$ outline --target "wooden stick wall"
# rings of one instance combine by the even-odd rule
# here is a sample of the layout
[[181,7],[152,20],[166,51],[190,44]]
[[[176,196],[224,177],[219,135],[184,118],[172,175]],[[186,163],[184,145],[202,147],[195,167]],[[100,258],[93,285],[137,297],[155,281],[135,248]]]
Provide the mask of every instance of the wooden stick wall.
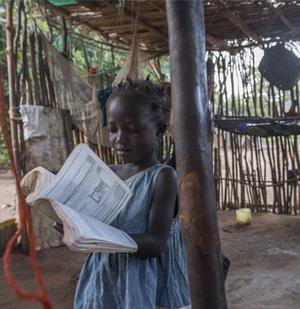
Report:
[[[270,211],[281,214],[298,214],[300,210],[300,166],[299,156],[300,150],[299,137],[295,135],[271,137],[259,137],[234,134],[215,128],[214,151],[214,167],[218,204],[219,209],[249,207],[258,212],[265,211]],[[291,90],[283,91],[269,84],[260,74],[254,61],[254,50],[246,49],[235,55],[230,55],[226,53],[215,54],[211,56],[215,65],[214,75],[214,90],[212,98],[215,116],[232,117],[282,117],[289,116],[288,112],[293,104],[295,105],[295,116],[299,111],[299,84]]]
[[[15,28],[13,26],[13,0],[8,3],[8,18],[7,36],[8,62],[10,81],[10,95],[11,127],[15,153],[18,164],[18,169],[23,176],[28,171],[26,166],[25,147],[26,147],[23,136],[23,127],[19,112],[19,109],[22,104],[42,105],[46,107],[58,109],[60,108],[54,87],[54,81],[52,80],[51,69],[43,51],[40,31],[35,24],[28,26],[29,15],[24,4],[24,0],[20,0],[14,8],[16,13],[14,22]],[[112,149],[99,143],[91,143],[83,133],[80,127],[73,125],[72,118],[68,110],[60,110],[64,119],[64,123],[67,152],[70,153],[76,144],[83,143],[87,143],[103,160],[109,164],[118,163],[118,159]],[[159,146],[157,152],[158,158],[162,161],[167,161],[171,158],[172,142],[170,136],[164,136],[159,141]],[[113,81],[114,75],[103,74],[97,78],[97,88],[104,87]],[[67,50],[68,35],[72,35],[72,32],[66,31],[66,24],[64,23],[61,33],[64,43],[63,50]],[[114,56],[114,49],[99,45],[99,51],[102,53],[104,49],[108,50],[113,62]],[[51,37],[53,39],[53,31],[52,26],[48,24]],[[98,136],[100,142],[102,134],[99,129]],[[85,48],[84,44],[81,44],[83,49]],[[83,50],[85,57],[87,53]]]

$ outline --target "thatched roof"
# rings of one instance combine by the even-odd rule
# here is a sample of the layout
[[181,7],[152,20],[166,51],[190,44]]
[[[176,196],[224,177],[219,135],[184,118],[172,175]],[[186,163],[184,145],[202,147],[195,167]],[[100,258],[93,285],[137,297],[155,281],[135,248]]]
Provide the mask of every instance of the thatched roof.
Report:
[[[262,44],[262,42],[295,40],[300,38],[300,2],[293,0],[211,0],[205,0],[205,17],[207,41],[207,49],[229,49],[235,46]],[[96,1],[90,0],[71,0],[76,4],[59,6],[49,5],[59,14],[76,24],[81,24],[100,33],[106,41],[110,42],[119,47],[129,47],[132,38],[137,17],[138,15],[138,36],[142,49],[154,54],[164,54],[168,52],[168,35],[164,0],[154,0],[150,1],[140,0],[100,0]],[[47,0],[51,2],[68,2],[65,0]]]

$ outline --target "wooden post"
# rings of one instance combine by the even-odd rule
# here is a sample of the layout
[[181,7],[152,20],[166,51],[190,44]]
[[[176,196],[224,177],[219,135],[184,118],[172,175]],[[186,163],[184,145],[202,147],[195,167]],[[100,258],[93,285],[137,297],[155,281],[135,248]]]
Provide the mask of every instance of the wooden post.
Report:
[[18,129],[16,121],[14,116],[16,111],[17,104],[15,94],[15,72],[16,74],[15,65],[15,61],[13,43],[13,36],[14,38],[13,29],[13,8],[14,0],[6,1],[6,27],[7,61],[8,78],[9,92],[9,99],[10,117],[10,121],[11,137],[13,153],[16,165],[17,172],[20,173],[19,148],[18,141]]
[[172,77],[172,92],[173,108],[172,106],[177,165],[179,180],[179,196],[182,228],[188,257],[189,278],[192,301],[192,308],[215,309],[227,308],[226,302],[217,217],[215,189],[213,177],[211,149],[211,123],[208,106],[205,52],[204,10],[203,0],[193,1],[182,1],[168,0],[166,4],[169,34],[169,47],[171,59]]

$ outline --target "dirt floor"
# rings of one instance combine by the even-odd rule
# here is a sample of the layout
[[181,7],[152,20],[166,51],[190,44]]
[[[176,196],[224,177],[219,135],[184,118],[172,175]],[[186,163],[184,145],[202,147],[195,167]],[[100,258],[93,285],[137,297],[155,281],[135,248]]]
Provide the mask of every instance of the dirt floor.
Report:
[[219,212],[219,217],[222,245],[224,253],[231,259],[231,266],[226,283],[227,296],[229,308],[264,309],[293,309],[300,308],[300,217],[281,215],[277,215],[268,213],[254,214],[252,224],[248,226],[239,227],[234,224],[234,212]]
[[16,216],[15,212],[14,201],[15,193],[15,189],[12,175],[9,171],[0,169],[0,222],[2,222],[8,219],[13,218]]
[[[231,266],[226,283],[228,308],[262,309],[275,308],[273,309],[300,308],[300,217],[277,215],[266,213],[253,215],[252,225],[239,227],[234,224],[234,211],[219,212],[219,221],[223,251],[231,260]],[[64,309],[72,308],[72,300],[78,272],[85,257],[84,255],[72,252],[64,247],[37,252],[46,284],[47,290],[55,308]],[[2,172],[0,176],[0,221],[14,215],[14,208],[9,206],[2,207],[2,205],[13,205],[14,188],[10,175]],[[16,253],[12,260],[12,268],[16,277],[22,286],[34,291],[35,285],[27,258],[22,254]],[[42,308],[36,304],[29,304],[16,299],[9,290],[3,277],[2,262],[0,269],[0,308]]]

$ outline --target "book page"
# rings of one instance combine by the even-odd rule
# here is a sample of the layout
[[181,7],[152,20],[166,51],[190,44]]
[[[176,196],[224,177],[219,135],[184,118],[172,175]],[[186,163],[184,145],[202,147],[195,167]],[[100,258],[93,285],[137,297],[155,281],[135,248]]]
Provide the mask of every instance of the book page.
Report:
[[21,184],[23,191],[26,196],[26,201],[27,203],[31,203],[39,197],[44,189],[48,187],[55,177],[55,175],[44,168],[42,167],[36,167],[24,176],[22,180],[21,179]]
[[56,212],[53,207],[53,201],[52,201],[48,199],[40,198],[38,199],[37,199],[33,202],[30,204],[32,209],[33,209],[46,216],[54,221],[62,223],[60,222],[62,222],[60,218],[60,217],[57,216]]
[[118,252],[137,252],[137,245],[133,239],[129,235],[124,232],[77,211],[54,201],[52,201],[52,205],[55,211],[62,221],[64,226],[64,233],[63,242],[72,250],[86,252],[105,252],[109,253]]
[[48,187],[41,192],[39,197],[52,199],[66,206],[92,217],[109,224],[113,221],[120,212],[126,205],[132,195],[132,191],[86,144],[79,144],[72,152],[57,175],[55,177]]

